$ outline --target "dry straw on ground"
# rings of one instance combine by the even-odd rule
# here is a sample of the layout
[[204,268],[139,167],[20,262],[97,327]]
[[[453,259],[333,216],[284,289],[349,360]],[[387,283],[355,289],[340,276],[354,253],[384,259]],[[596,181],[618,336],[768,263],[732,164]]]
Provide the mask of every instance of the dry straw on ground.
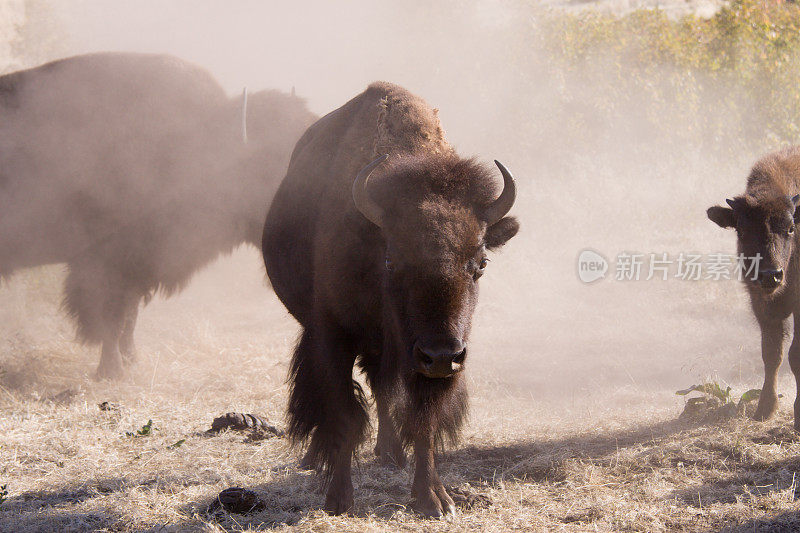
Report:
[[[319,511],[324,499],[314,474],[298,470],[298,455],[283,438],[255,440],[235,430],[206,435],[213,419],[228,411],[251,412],[282,424],[286,390],[284,380],[295,327],[266,288],[248,299],[235,294],[240,304],[221,310],[209,307],[191,312],[198,302],[215,301],[203,281],[176,301],[156,302],[142,314],[142,360],[127,383],[95,383],[88,378],[97,353],[73,345],[55,307],[28,301],[42,311],[35,323],[52,321],[39,345],[25,337],[4,347],[0,385],[0,484],[8,484],[8,499],[0,505],[0,531],[243,531],[272,529],[306,531],[509,531],[790,531],[800,526],[797,501],[800,441],[792,430],[787,399],[778,418],[763,424],[740,418],[718,425],[701,426],[677,420],[683,401],[665,391],[654,393],[635,385],[597,389],[593,395],[548,400],[531,391],[526,395],[503,384],[487,355],[472,368],[473,411],[461,445],[440,457],[443,480],[461,495],[462,510],[452,523],[419,519],[408,510],[410,469],[400,471],[375,464],[369,442],[363,449],[355,472],[356,506],[351,515],[332,518]],[[219,491],[234,485],[255,491],[264,507],[249,515],[206,512]],[[150,436],[130,436],[150,420],[154,421]],[[791,397],[789,376],[784,376],[782,391]]]

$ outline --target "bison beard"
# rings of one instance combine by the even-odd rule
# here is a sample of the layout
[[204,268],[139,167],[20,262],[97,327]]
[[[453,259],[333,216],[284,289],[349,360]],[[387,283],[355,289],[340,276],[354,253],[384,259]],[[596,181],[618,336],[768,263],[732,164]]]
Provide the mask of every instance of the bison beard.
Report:
[[[378,83],[313,125],[296,145],[286,177],[278,190],[265,222],[262,243],[265,265],[274,291],[304,328],[293,356],[290,373],[289,434],[294,442],[308,444],[303,464],[316,467],[329,484],[324,509],[335,514],[346,512],[354,505],[350,461],[368,431],[367,401],[352,375],[356,363],[364,372],[376,402],[378,418],[377,455],[386,463],[404,464],[406,447],[414,447],[415,470],[412,487],[413,507],[427,517],[454,514],[455,508],[436,471],[434,453],[437,446],[456,439],[467,410],[467,395],[463,373],[471,319],[477,300],[477,281],[486,265],[485,251],[498,248],[517,233],[518,223],[505,215],[514,203],[515,185],[510,173],[498,163],[505,184],[499,197],[493,172],[476,162],[459,158],[445,140],[435,112],[425,102],[396,85]],[[390,153],[388,162],[385,157],[369,162],[382,152]]]

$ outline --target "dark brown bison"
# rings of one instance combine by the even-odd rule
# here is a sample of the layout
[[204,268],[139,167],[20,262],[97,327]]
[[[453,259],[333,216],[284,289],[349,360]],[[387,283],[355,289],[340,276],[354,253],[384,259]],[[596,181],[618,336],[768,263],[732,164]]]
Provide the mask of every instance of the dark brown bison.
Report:
[[[744,259],[744,268],[753,272],[744,277],[752,308],[761,330],[762,355],[765,371],[765,380],[754,417],[759,420],[766,420],[776,412],[778,400],[776,389],[777,373],[782,360],[784,337],[788,330],[788,316],[794,315],[794,336],[789,352],[789,362],[800,390],[800,323],[797,316],[800,309],[800,250],[795,226],[800,216],[798,205],[800,189],[800,147],[794,147],[767,155],[757,162],[749,175],[744,195],[727,200],[729,207],[714,206],[707,210],[708,217],[722,228],[735,228],[738,238],[738,251]],[[800,431],[800,395],[794,403],[794,428]]]
[[258,245],[268,204],[285,171],[292,147],[314,118],[302,100],[272,91],[252,95],[247,111],[249,143],[242,142],[242,99],[229,99],[214,79],[204,70],[172,57],[118,53],[78,56],[0,77],[0,276],[6,277],[18,269],[52,263],[68,263],[64,307],[77,322],[79,339],[103,345],[98,377],[117,377],[134,357],[133,331],[140,302],[159,290],[169,294],[181,289],[201,266],[244,242]]
[[321,470],[330,481],[324,509],[337,515],[352,507],[351,457],[365,436],[368,421],[363,392],[353,378],[354,363],[362,368],[376,399],[379,424],[376,453],[385,462],[404,463],[404,448],[412,445],[416,464],[412,490],[414,509],[427,516],[455,513],[453,502],[439,478],[433,461],[436,444],[455,438],[466,412],[467,400],[463,371],[467,357],[467,342],[478,292],[478,281],[487,265],[486,251],[499,248],[519,231],[516,219],[505,216],[516,198],[513,176],[498,162],[505,186],[498,195],[497,180],[488,169],[472,160],[459,158],[445,139],[435,110],[402,88],[388,83],[375,83],[354,99],[316,122],[299,140],[265,223],[262,247],[267,271],[276,293],[303,328],[291,365],[291,390],[288,405],[290,437],[309,444],[305,461]]

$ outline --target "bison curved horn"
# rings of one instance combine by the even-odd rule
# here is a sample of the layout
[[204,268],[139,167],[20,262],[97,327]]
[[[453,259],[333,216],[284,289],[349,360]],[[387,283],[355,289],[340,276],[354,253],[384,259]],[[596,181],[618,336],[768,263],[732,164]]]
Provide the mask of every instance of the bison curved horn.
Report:
[[496,223],[506,215],[514,204],[516,196],[516,187],[514,178],[508,169],[496,159],[495,163],[499,169],[504,179],[504,186],[503,190],[498,198],[483,210],[482,217],[487,223],[490,226]]
[[355,179],[352,189],[352,194],[355,206],[366,218],[375,224],[380,227],[382,223],[382,210],[379,205],[370,198],[366,188],[366,184],[371,172],[388,158],[388,153],[371,162],[360,171]]

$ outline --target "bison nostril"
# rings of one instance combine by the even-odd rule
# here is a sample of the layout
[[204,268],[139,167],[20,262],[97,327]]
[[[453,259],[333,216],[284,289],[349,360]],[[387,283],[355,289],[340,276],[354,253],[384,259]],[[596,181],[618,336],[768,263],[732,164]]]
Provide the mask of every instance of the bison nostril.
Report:
[[452,343],[439,342],[426,345],[416,344],[414,348],[414,359],[415,371],[429,378],[444,378],[449,377],[456,373],[461,371],[466,357],[466,348],[462,342]]
[[782,284],[784,279],[784,271],[781,269],[769,269],[763,271],[760,276],[760,284],[766,289],[772,290]]
[[770,282],[779,283],[783,280],[784,273],[782,269],[777,270],[767,270],[763,272],[763,279]]

